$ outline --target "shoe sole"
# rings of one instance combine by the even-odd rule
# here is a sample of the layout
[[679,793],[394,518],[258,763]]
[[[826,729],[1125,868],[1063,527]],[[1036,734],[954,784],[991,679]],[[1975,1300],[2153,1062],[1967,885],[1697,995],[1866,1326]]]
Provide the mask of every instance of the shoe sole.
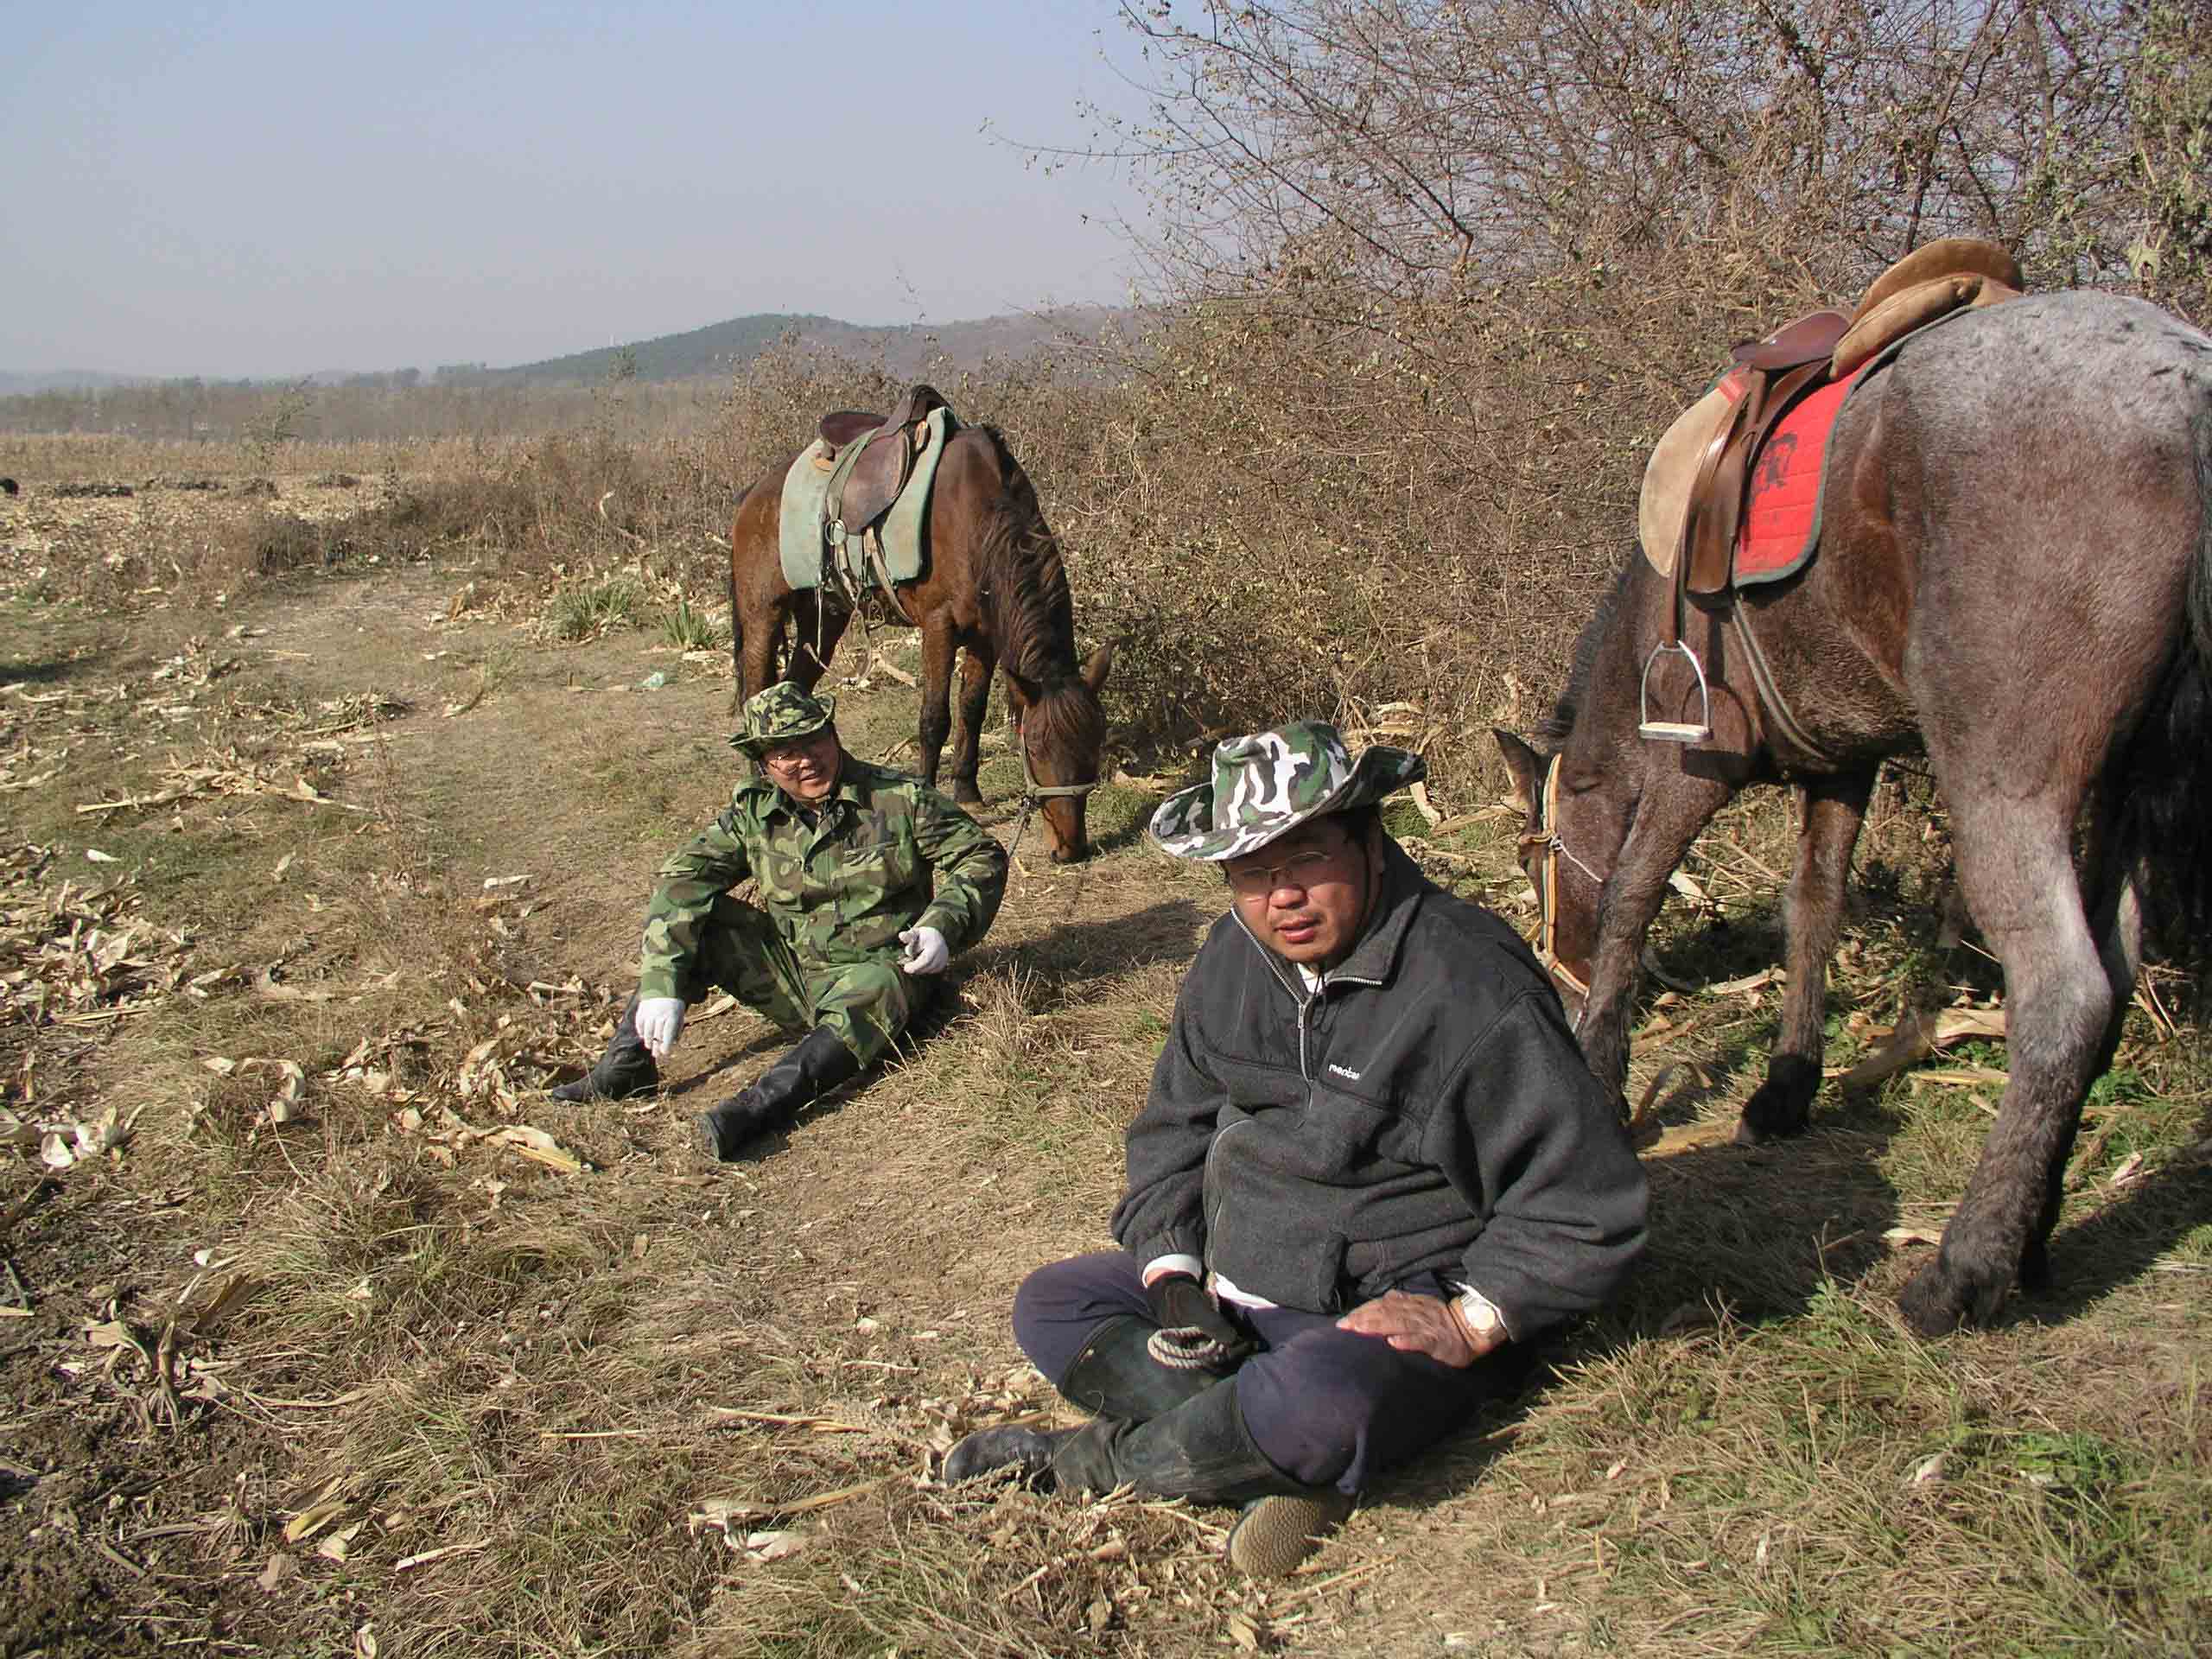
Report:
[[1249,1504],[1230,1532],[1226,1548],[1230,1564],[1249,1577],[1279,1578],[1290,1574],[1348,1517],[1354,1507],[1351,1499],[1333,1493],[1324,1496],[1270,1496]]

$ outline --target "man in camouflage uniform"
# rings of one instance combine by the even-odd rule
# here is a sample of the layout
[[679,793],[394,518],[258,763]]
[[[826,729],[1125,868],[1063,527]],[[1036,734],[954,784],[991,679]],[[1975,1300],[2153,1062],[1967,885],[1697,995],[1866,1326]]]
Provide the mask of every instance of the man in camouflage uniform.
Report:
[[[741,783],[716,821],[665,864],[645,925],[640,981],[605,1055],[586,1077],[552,1092],[563,1100],[630,1097],[658,1087],[657,1064],[676,1044],[686,1005],[720,985],[801,1040],[741,1093],[696,1120],[702,1147],[725,1162],[758,1136],[788,1124],[800,1108],[875,1062],[911,1021],[953,954],[984,936],[1001,906],[1007,872],[1004,849],[951,801],[910,776],[864,762],[842,750],[834,723],[834,702],[785,681],[749,699],[731,745],[762,763],[762,775]],[[760,884],[760,907],[737,901],[728,890],[749,876]]]
[[1530,1341],[1597,1306],[1617,1287],[1643,1245],[1647,1188],[1610,1096],[1586,1068],[1549,980],[1515,931],[1490,912],[1432,884],[1380,825],[1379,801],[1425,771],[1418,755],[1378,745],[1352,761],[1333,727],[1297,722],[1219,744],[1211,781],[1169,798],[1149,830],[1167,854],[1220,865],[1231,900],[1187,972],[1146,1104],[1126,1134],[1127,1187],[1111,1224],[1121,1249],[1045,1266],[1021,1284],[1013,1308],[1016,1340],[1067,1399],[1096,1414],[1083,1429],[988,1428],[967,1436],[946,1458],[948,1482],[1010,1467],[1035,1485],[1108,1491],[1126,1483],[1166,1496],[1247,1505],[1227,1540],[1231,1564],[1258,1576],[1287,1572],[1345,1514],[1373,1472],[1418,1452],[1526,1377]]

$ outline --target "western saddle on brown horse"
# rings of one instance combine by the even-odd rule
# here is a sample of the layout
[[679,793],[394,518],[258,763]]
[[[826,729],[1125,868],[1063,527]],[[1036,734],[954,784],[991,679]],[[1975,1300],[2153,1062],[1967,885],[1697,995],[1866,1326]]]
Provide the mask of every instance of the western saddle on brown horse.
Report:
[[910,477],[916,457],[927,441],[926,420],[932,411],[950,405],[932,386],[920,383],[911,387],[888,417],[856,410],[836,410],[821,417],[820,438],[834,454],[823,509],[825,534],[833,549],[874,525],[890,508]]
[[[1646,661],[1643,677],[1647,694],[1653,666],[1668,652],[1682,654],[1696,674],[1701,711],[1693,721],[1652,720],[1647,702],[1639,733],[1648,738],[1695,744],[1711,736],[1709,696],[1701,664],[1681,637],[1688,602],[1725,603],[1732,591],[1736,549],[1756,455],[1774,425],[1808,395],[1849,376],[1916,330],[1955,311],[2017,297],[2024,285],[2019,266],[2006,251],[1984,240],[1959,238],[1931,242],[1893,265],[1872,285],[1853,311],[1817,310],[1756,341],[1735,346],[1730,373],[1672,425],[1650,457],[1641,493],[1639,523],[1645,556],[1675,583],[1668,633]],[[1784,727],[1790,723],[1785,709],[1772,709]]]

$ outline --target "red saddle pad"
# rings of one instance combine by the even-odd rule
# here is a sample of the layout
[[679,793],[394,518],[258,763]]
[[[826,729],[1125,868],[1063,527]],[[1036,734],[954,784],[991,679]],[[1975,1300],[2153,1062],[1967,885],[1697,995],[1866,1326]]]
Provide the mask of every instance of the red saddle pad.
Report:
[[1802,399],[1772,429],[1753,462],[1749,495],[1740,524],[1732,579],[1738,588],[1777,581],[1796,573],[1811,559],[1818,546],[1821,499],[1829,437],[1847,394],[1865,371],[1863,367],[1843,379],[1824,386]]

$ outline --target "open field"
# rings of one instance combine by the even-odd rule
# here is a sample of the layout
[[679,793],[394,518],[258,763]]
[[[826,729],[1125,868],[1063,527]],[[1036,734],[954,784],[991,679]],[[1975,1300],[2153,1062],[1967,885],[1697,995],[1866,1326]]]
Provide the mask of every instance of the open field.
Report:
[[[1802,1143],[1747,1152],[1726,1142],[1771,1033],[1787,812],[1770,798],[1724,813],[1687,868],[1706,900],[1664,918],[1633,1092],[1656,1080],[1654,1247],[1621,1306],[1551,1351],[1553,1380],[1387,1482],[1300,1576],[1278,1586],[1231,1581],[1217,1560],[1228,1514],[1121,1496],[1091,1502],[938,1484],[938,1457],[965,1428],[1055,1408],[1008,1334],[1013,1288],[1029,1267],[1104,1242],[1121,1150],[1185,962],[1221,901],[1217,880],[1150,853],[1141,824],[1169,777],[1122,775],[1092,801],[1093,861],[1056,871],[1027,842],[997,929],[956,968],[959,1008],[919,1050],[737,1166],[697,1164],[685,1124],[767,1061],[773,1035],[741,1008],[697,1014],[657,1101],[563,1108],[540,1089],[594,1052],[632,975],[638,921],[659,857],[719,807],[731,780],[727,650],[684,652],[665,627],[665,581],[635,572],[622,607],[580,607],[578,586],[504,587],[489,544],[373,564],[334,540],[327,563],[162,559],[172,548],[238,546],[255,505],[227,488],[57,503],[26,469],[27,497],[0,505],[0,969],[4,1108],[31,1128],[0,1159],[0,1654],[562,1655],[1800,1654],[2196,1654],[2212,1619],[2212,1067],[2156,976],[2081,1135],[2049,1295],[2017,1301],[1998,1328],[1923,1345],[1904,1334],[1891,1300],[1964,1183],[2003,1081],[2002,1044],[1967,1043],[1851,1102],[1824,1095]],[[1880,791],[1831,998],[1833,1062],[1850,1065],[1914,1005],[1992,1005],[1987,959],[1938,944],[1941,826],[1910,778]],[[1510,820],[1477,790],[1438,790],[1435,830],[1401,807],[1391,820],[1439,880],[1523,916]],[[840,689],[849,745],[894,759],[913,727],[912,692],[881,676]],[[380,498],[370,455],[356,486],[281,477],[283,503],[337,525]],[[992,739],[983,820],[1010,839],[1019,763]]]

